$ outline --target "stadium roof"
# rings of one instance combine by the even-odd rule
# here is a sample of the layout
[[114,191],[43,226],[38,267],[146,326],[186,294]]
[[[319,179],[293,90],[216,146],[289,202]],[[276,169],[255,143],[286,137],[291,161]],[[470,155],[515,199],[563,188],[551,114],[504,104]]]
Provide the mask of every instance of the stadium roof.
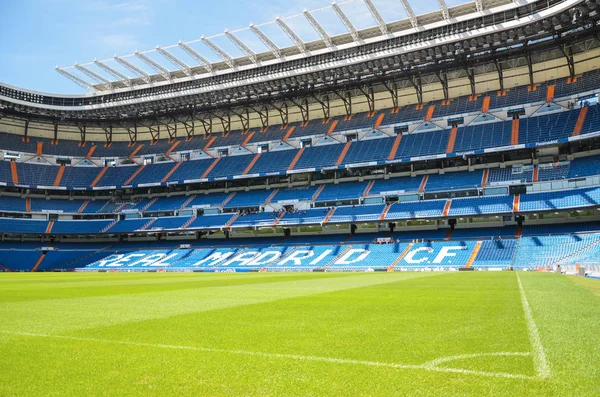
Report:
[[[344,48],[351,48],[370,42],[374,42],[421,31],[480,15],[489,14],[492,7],[529,4],[532,0],[477,0],[449,7],[445,0],[429,0],[423,4],[407,0],[396,0],[403,11],[398,20],[386,21],[383,14],[371,0],[341,0],[328,6],[313,10],[305,10],[301,13],[260,24],[251,24],[246,28],[234,30],[226,29],[223,33],[166,46],[158,46],[153,49],[91,62],[56,68],[57,72],[89,91],[99,93],[121,89],[137,89],[159,84],[166,84],[212,76],[217,72],[234,71],[275,64],[285,61],[332,52]],[[317,39],[305,41],[300,36],[311,36]],[[225,49],[223,41],[236,52]],[[420,12],[425,11],[423,15],[417,15],[412,6]],[[287,37],[284,44],[280,36]]]

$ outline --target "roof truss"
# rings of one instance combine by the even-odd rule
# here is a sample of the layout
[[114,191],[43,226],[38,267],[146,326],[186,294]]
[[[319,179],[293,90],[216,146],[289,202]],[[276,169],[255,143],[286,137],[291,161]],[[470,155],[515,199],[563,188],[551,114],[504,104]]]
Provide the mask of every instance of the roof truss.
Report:
[[387,34],[388,32],[387,25],[381,16],[379,12],[371,0],[364,0],[364,2],[373,17],[377,23],[382,34]]
[[206,37],[204,35],[201,37],[201,41],[208,47],[217,55],[224,61],[225,61],[231,69],[234,65],[233,60],[226,52],[221,49]]
[[360,40],[360,37],[357,30],[352,23],[345,14],[339,5],[334,1],[332,3],[332,7],[333,9],[336,13],[345,26],[348,31],[351,35],[354,41],[356,41]]

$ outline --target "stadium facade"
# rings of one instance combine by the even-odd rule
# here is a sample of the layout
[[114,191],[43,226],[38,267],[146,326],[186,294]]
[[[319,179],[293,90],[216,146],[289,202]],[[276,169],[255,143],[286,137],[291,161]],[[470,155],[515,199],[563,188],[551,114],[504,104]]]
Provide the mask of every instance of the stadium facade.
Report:
[[205,37],[198,39],[223,61],[211,63],[189,42],[106,60],[57,68],[58,72],[90,91],[86,95],[68,96],[34,92],[0,84],[0,221],[2,269],[23,271],[58,270],[303,271],[532,268],[584,264],[593,270],[600,260],[600,134],[599,5],[597,0],[477,1],[449,8],[441,0],[439,12],[415,16],[408,1],[403,1],[409,19],[386,23],[372,2],[364,0],[377,26],[359,31],[337,3],[331,6],[349,32],[331,37],[308,10],[303,13],[321,39],[305,44],[282,18],[274,21],[295,45],[281,49],[256,25],[249,28],[270,51],[256,54],[231,31],[223,33],[245,55],[234,58]]

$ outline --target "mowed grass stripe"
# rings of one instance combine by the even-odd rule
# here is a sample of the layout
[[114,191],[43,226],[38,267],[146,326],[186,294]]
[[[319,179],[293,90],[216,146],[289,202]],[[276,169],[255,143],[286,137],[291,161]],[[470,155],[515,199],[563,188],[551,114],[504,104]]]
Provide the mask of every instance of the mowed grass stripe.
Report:
[[267,302],[296,297],[359,287],[433,275],[424,273],[394,274],[358,274],[345,277],[331,277],[326,274],[317,276],[307,280],[287,281],[287,278],[270,278],[261,283],[167,291],[92,297],[76,297],[69,299],[51,299],[47,300],[0,303],[0,330],[39,333],[57,333],[155,318],[166,318],[187,313],[216,310],[224,308]]
[[[274,273],[252,273],[244,276],[221,274],[212,275],[196,274],[189,274],[185,277],[173,277],[168,274],[152,273],[145,279],[130,279],[127,275],[111,274],[105,281],[58,283],[53,282],[37,283],[22,285],[12,285],[0,291],[0,302],[11,302],[68,298],[76,298],[100,296],[121,295],[191,289],[211,287],[231,286],[264,283],[315,279],[310,274],[292,273],[281,276]],[[330,278],[353,276],[351,273],[332,273],[321,276]]]
[[[467,353],[478,357],[474,367],[471,359],[457,358],[442,366],[457,366],[466,370],[486,371],[498,359],[486,356],[500,353],[531,352],[525,322],[514,320],[522,317],[519,294],[513,273],[505,273],[492,278],[484,274],[439,274],[435,277],[416,278],[281,300],[227,308],[206,312],[188,313],[163,319],[159,318],[82,330],[74,333],[76,337],[119,340],[141,343],[207,347],[226,350],[267,352],[275,354],[331,357],[349,360],[396,363],[420,366],[442,357],[461,356]],[[509,372],[515,374],[535,375],[531,356],[506,359],[503,367],[493,367],[495,372]]]
[[[551,370],[551,383],[555,391],[555,395],[584,396],[600,396],[600,297],[588,288],[595,285],[586,280],[550,273],[535,273],[521,272],[520,277],[530,305]],[[568,394],[563,390],[568,389]]]

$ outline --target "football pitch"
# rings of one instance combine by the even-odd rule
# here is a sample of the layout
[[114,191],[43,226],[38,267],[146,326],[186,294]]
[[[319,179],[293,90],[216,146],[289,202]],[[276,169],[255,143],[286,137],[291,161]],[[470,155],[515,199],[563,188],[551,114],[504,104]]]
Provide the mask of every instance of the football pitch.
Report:
[[0,274],[0,396],[107,395],[249,395],[264,396],[433,395],[600,396],[600,281],[546,273],[506,272],[420,273],[263,273],[243,274],[159,273],[92,273]]

